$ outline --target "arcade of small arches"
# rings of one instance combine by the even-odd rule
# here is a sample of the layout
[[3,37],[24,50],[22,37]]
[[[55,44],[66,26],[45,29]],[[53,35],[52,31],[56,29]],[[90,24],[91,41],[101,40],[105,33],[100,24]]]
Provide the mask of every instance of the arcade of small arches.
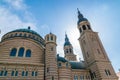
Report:
[[79,29],[80,33],[84,30],[89,29],[87,30],[91,30],[91,29],[90,25],[82,25],[81,29],[80,27]]

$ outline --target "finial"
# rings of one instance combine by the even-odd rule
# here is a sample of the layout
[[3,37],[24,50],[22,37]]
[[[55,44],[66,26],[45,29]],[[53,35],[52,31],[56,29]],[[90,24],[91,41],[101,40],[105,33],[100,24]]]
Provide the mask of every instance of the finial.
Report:
[[79,9],[77,7],[78,14],[79,16],[80,12]]
[[30,26],[28,26],[29,31],[30,30]]

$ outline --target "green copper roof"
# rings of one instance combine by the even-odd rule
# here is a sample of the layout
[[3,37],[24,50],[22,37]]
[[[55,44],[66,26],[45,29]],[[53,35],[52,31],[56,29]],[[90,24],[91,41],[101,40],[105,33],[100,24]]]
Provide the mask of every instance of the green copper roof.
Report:
[[30,29],[17,29],[10,32],[25,32],[34,34],[40,37],[41,37],[38,33]]
[[60,57],[58,53],[57,57],[57,61],[65,62],[69,62],[63,57]]
[[[44,39],[38,33],[30,29],[30,27],[28,27],[28,29],[17,29],[7,33],[2,37],[2,41],[4,41],[4,40],[9,40],[10,38],[21,37],[22,38],[28,39],[29,38],[29,39],[32,39],[41,44],[44,46],[45,45],[45,42]],[[26,33],[31,33],[26,36]],[[10,34],[10,33],[14,33],[15,32],[15,34]],[[19,34],[17,32],[20,32]],[[23,32],[23,34],[20,33]],[[6,35],[9,35],[9,36],[6,36]],[[33,34],[32,36],[31,34]],[[36,35],[37,37],[35,37]],[[10,34],[10,35],[9,34]],[[6,36],[6,37],[5,36]]]
[[71,64],[71,68],[74,69],[85,69],[85,66],[84,61],[77,62],[75,61],[70,61],[69,63]]
[[66,46],[71,45],[71,44],[68,37],[67,38],[67,34],[65,34],[65,41],[64,46]]

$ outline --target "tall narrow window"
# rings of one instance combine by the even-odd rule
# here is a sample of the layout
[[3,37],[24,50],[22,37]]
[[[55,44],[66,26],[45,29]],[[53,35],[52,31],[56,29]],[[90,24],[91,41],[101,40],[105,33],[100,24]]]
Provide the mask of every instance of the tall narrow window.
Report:
[[4,71],[2,71],[4,70],[0,71],[0,76],[3,76]]
[[11,76],[18,76],[18,71],[14,70],[16,71],[13,71],[11,72]]
[[31,50],[28,49],[26,52],[25,58],[26,57],[31,57]]
[[68,63],[66,63],[66,67],[68,68]]
[[38,74],[37,70],[35,73],[35,76],[39,75]]
[[76,75],[74,75],[74,80],[78,80],[78,76]]
[[10,53],[10,56],[16,56],[17,49],[15,48],[13,48]]
[[111,75],[110,71],[105,69],[105,72],[107,76],[110,76]]
[[47,68],[47,72],[49,72],[49,68]]
[[4,76],[7,76],[8,71],[5,70],[4,72]]
[[82,32],[81,28],[79,29],[80,33]]
[[83,30],[86,30],[86,26],[84,25],[82,26]]
[[90,25],[87,25],[88,29],[91,29]]
[[100,54],[100,50],[98,49],[97,48],[97,53]]
[[25,76],[25,71],[22,71],[22,76]]
[[11,76],[14,76],[15,71],[12,71],[11,74]]
[[53,36],[51,36],[51,40],[53,40]]
[[84,80],[84,76],[82,75],[80,75],[80,80]]
[[32,71],[32,76],[37,76],[38,74],[38,72],[36,71]]
[[87,56],[89,59],[89,53],[87,51]]
[[49,36],[47,36],[47,41],[49,41]]
[[54,76],[52,76],[52,80],[54,80]]
[[15,76],[18,76],[18,71],[16,71],[15,74]]
[[61,67],[62,66],[61,63],[58,63],[58,66]]
[[69,51],[70,49],[70,53],[72,53],[72,49],[70,47]]
[[19,50],[18,55],[19,57],[23,57],[24,53],[24,48],[22,46]]

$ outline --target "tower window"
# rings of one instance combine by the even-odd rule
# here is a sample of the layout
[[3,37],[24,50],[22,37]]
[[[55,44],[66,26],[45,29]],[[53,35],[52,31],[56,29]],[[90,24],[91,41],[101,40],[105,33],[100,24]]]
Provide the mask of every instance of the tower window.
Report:
[[61,67],[62,66],[61,63],[58,63],[58,66]]
[[16,56],[17,49],[15,48],[13,48],[10,53],[10,56]]
[[72,53],[72,49],[68,49],[70,50],[70,53]]
[[100,55],[100,50],[98,49],[97,50],[97,51]]
[[87,51],[87,57],[89,57],[89,53]]
[[82,26],[83,30],[86,30],[86,26],[84,25]]
[[52,76],[52,80],[54,80],[54,76]]
[[110,71],[105,69],[105,72],[107,76],[110,76],[111,75]]
[[31,50],[28,49],[26,52],[25,58],[26,57],[31,57]]
[[47,41],[49,41],[49,37],[47,35]]
[[55,48],[51,47],[51,51],[55,50],[53,49]]
[[53,40],[53,36],[51,36],[51,40]]
[[66,53],[68,53],[68,49],[67,48]]
[[49,72],[49,68],[47,68],[47,72]]
[[81,28],[79,28],[80,34],[82,32]]
[[24,48],[22,46],[19,50],[18,55],[19,57],[23,57],[24,53]]
[[66,67],[68,68],[68,63],[66,63]]
[[90,29],[91,31],[91,29],[90,25],[87,25],[88,29]]

